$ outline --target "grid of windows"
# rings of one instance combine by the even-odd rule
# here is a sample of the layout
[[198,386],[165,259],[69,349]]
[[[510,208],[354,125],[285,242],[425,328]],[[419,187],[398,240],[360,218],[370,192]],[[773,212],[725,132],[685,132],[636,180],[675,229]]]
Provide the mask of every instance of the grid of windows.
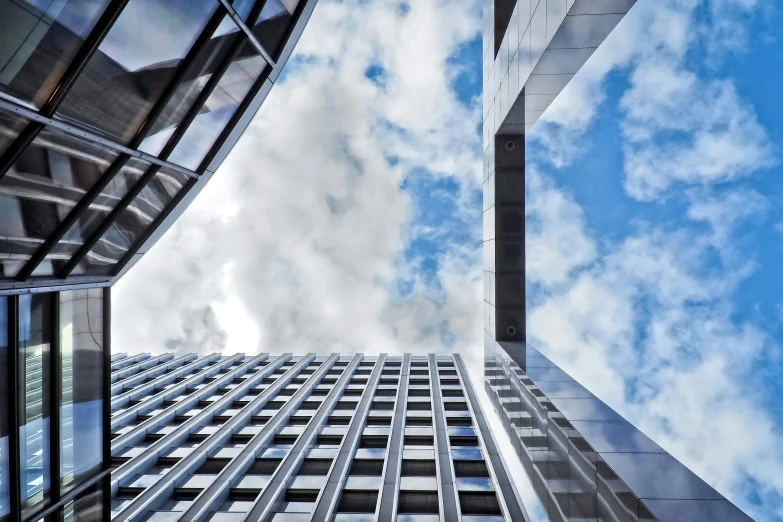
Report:
[[19,286],[109,285],[130,264],[158,226],[168,226],[167,216],[181,212],[185,194],[200,189],[236,141],[247,122],[280,73],[316,2],[312,0],[65,0],[54,2],[27,0],[0,0],[0,206],[3,210],[0,250],[0,291]]
[[[512,518],[500,507],[516,500],[500,498],[481,430],[473,414],[479,406],[464,390],[466,377],[450,357],[330,357],[319,360],[312,356],[207,357],[146,355],[114,359],[112,377],[115,405],[112,417],[113,479],[119,486],[111,504],[113,520],[176,519],[234,520],[238,515],[277,521],[305,519],[347,521],[378,514],[381,520],[392,520],[383,514],[439,515],[444,484],[452,484],[452,503],[445,512]],[[439,449],[446,448],[446,461],[438,460]],[[433,419],[445,429],[437,436]],[[445,390],[461,391],[459,395],[446,397]],[[445,371],[449,380],[444,385],[439,376]]]

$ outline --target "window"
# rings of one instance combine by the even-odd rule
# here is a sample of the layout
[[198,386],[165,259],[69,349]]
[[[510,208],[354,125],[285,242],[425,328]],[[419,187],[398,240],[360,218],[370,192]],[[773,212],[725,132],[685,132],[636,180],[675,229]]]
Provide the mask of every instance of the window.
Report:
[[468,411],[467,403],[463,402],[444,402],[444,411]]
[[349,474],[357,476],[381,476],[383,471],[384,461],[383,459],[353,459]]
[[407,417],[406,420],[406,426],[411,427],[428,426],[432,426],[432,418],[425,418]]
[[439,514],[438,492],[422,492],[400,491],[398,502],[398,513],[403,514]]
[[434,446],[434,439],[432,436],[406,435],[404,438],[404,446]]
[[225,458],[208,458],[205,462],[196,472],[196,474],[209,475],[217,475],[229,464],[231,459]]
[[407,409],[413,411],[427,411],[431,410],[431,403],[427,402],[408,402]]
[[371,416],[367,418],[367,426],[391,426],[391,419],[388,417],[379,417]]
[[18,326],[20,399],[19,408],[20,434],[20,478],[22,486],[21,494],[24,511],[29,512],[32,507],[49,498],[50,476],[49,423],[50,409],[54,406],[50,403],[51,391],[50,363],[51,329],[51,294],[29,294],[19,296],[19,322]]
[[417,460],[405,459],[402,461],[401,476],[404,477],[409,477],[413,476],[420,477],[436,477],[436,464],[434,460]]
[[[8,413],[6,409],[6,400],[0,400],[0,520],[9,513],[10,508],[8,487],[9,479],[9,461],[8,444],[9,424]],[[8,326],[7,322],[8,314],[8,297],[0,297],[0,373],[0,397],[9,397],[8,380],[6,373],[8,369]]]
[[71,0],[55,3],[43,3],[30,1],[4,1],[0,2],[0,32],[3,36],[3,44],[0,53],[0,90],[17,98],[41,107],[54,91],[66,70],[83,44],[85,39],[103,12],[108,0],[89,2]]
[[360,440],[360,448],[386,448],[388,444],[388,436],[367,435],[363,435]]
[[298,471],[297,475],[316,476],[323,476],[327,475],[332,463],[332,459],[317,459],[305,458],[303,461]]
[[344,490],[341,495],[337,509],[337,513],[374,513],[377,504],[378,496],[378,491],[360,491]]
[[494,492],[460,492],[459,497],[462,514],[467,515],[501,515],[502,513],[496,496]]
[[485,478],[490,476],[486,465],[484,461],[473,461],[455,460],[453,462],[455,473],[455,477],[477,478],[480,477]]
[[272,475],[282,461],[282,459],[276,458],[257,458],[245,474],[264,475]]
[[391,401],[373,401],[371,405],[371,409],[378,410],[384,410],[386,411],[393,410],[395,403]]

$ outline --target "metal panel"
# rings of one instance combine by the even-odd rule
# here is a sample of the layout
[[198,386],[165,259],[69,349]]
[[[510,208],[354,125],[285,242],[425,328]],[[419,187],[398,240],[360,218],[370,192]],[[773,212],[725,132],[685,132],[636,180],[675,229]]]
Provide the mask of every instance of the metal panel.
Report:
[[433,414],[433,422],[435,430],[435,445],[437,469],[439,480],[439,489],[441,508],[441,519],[448,522],[462,520],[458,507],[454,477],[454,472],[451,460],[451,454],[446,424],[437,360],[435,354],[429,354],[429,369]]

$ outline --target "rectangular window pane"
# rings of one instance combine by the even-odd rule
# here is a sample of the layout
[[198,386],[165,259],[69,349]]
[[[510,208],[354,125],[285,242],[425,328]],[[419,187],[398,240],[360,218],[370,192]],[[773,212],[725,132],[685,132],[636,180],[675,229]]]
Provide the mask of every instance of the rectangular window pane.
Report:
[[248,40],[243,37],[245,41],[233,58],[231,63],[196,118],[191,124],[169,158],[173,162],[195,170],[208,152],[256,80],[264,71],[267,64]]
[[64,490],[100,469],[102,458],[103,350],[103,332],[104,326],[102,289],[90,289],[59,292],[60,310],[60,345],[62,365],[61,446],[61,477]]
[[[7,405],[7,401],[3,398],[0,402],[0,519],[9,513],[10,509],[9,496],[10,478],[8,446],[9,424]],[[0,297],[0,398],[10,397],[7,372],[8,368],[8,350],[7,307],[8,297]]]
[[258,18],[252,26],[252,31],[258,40],[267,52],[274,58],[284,43],[284,39],[293,20],[293,14],[300,0],[267,0]]
[[77,495],[73,502],[66,504],[62,509],[62,518],[63,522],[100,522],[109,518],[104,518],[103,491],[100,481],[83,492]]
[[49,498],[50,475],[49,426],[50,392],[51,294],[19,295],[19,362],[20,396],[19,400],[20,468],[21,492],[24,512],[29,512],[39,503]]
[[127,142],[138,129],[171,80],[180,62],[185,56],[217,8],[218,3],[213,0],[131,0],[121,14],[67,96],[60,110],[64,116],[86,124]]
[[173,171],[161,170],[142,191],[127,208],[122,211],[112,225],[74,270],[73,274],[104,275],[112,273],[117,263],[148,229],[154,220],[164,209],[185,184],[187,180],[183,175]]
[[191,107],[207,82],[214,72],[230,59],[230,54],[243,36],[231,18],[227,14],[221,24],[198,55],[192,65],[185,74],[184,78],[160,116],[152,127],[148,136],[140,145],[139,150],[156,155],[161,151]]
[[[90,142],[47,128],[42,131],[11,167],[0,181],[0,263],[3,277],[13,277],[30,257],[57,228],[63,219],[117,157],[116,153],[105,150]],[[34,275],[49,275],[64,262],[61,255],[60,259],[52,259]],[[74,252],[76,248],[63,245],[63,250]]]
[[68,66],[103,12],[108,0],[85,1],[81,0],[42,1],[38,0],[0,0],[0,90],[12,96],[40,107],[54,91]]

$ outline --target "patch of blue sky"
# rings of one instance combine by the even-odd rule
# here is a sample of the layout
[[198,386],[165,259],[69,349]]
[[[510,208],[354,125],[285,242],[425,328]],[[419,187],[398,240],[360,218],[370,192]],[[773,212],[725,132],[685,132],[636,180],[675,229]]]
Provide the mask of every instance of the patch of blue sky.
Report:
[[452,74],[452,80],[451,87],[455,92],[458,100],[465,105],[472,105],[481,94],[482,85],[481,68],[482,58],[482,39],[480,34],[477,37],[461,46],[455,54],[448,59],[447,64]]

